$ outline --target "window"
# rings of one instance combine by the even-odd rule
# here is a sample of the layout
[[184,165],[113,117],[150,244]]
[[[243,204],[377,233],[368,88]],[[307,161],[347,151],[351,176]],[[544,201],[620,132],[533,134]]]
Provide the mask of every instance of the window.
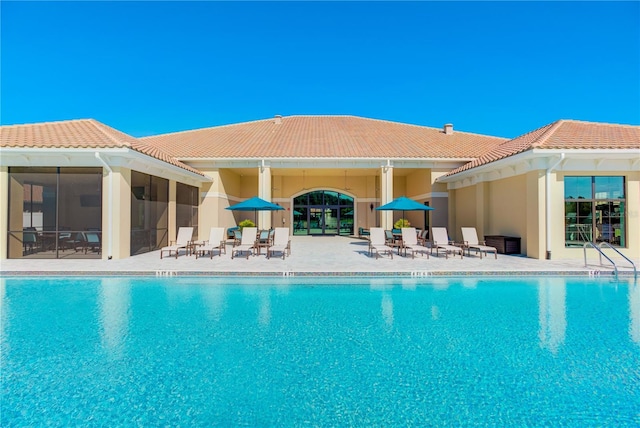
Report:
[[614,246],[626,247],[626,213],[625,184],[624,177],[614,176],[567,176],[565,180],[565,247],[583,246],[585,242],[607,242]]

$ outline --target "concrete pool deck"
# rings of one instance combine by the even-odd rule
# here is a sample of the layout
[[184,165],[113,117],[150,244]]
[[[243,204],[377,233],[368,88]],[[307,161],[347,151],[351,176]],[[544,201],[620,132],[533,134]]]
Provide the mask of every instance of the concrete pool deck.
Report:
[[[307,276],[312,275],[406,275],[424,276],[437,275],[466,275],[470,274],[501,275],[552,274],[565,275],[612,275],[614,271],[611,265],[600,265],[598,255],[595,250],[587,250],[588,266],[584,266],[582,249],[576,249],[580,256],[580,260],[539,260],[525,257],[499,254],[496,260],[493,255],[481,258],[472,253],[471,257],[436,256],[426,257],[419,255],[414,258],[395,255],[392,260],[387,254],[377,259],[369,255],[367,240],[337,236],[293,236],[291,243],[291,255],[285,258],[266,258],[264,250],[261,255],[231,258],[231,245],[227,244],[227,255],[196,258],[192,256],[167,257],[160,259],[159,250],[119,260],[85,259],[10,259],[1,261],[0,276],[23,275],[253,275]],[[633,276],[633,269],[628,262],[607,253],[617,264],[620,275]],[[638,268],[640,261],[633,260]]]

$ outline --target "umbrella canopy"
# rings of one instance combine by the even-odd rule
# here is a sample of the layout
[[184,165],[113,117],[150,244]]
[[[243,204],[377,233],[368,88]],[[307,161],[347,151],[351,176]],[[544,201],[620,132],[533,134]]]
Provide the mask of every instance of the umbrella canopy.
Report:
[[267,201],[256,196],[251,198],[239,203],[232,206],[227,207],[226,209],[234,211],[254,211],[256,220],[255,222],[257,226],[257,211],[272,211],[283,210],[284,208],[276,204]]
[[404,211],[429,211],[435,209],[428,206],[403,196],[397,198],[386,204],[376,208],[376,210],[399,211],[403,211],[402,218],[404,218]]

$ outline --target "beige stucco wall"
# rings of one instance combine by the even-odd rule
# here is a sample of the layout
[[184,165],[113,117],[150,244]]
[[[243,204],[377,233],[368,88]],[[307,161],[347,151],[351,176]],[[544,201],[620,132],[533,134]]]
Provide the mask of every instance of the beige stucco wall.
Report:
[[[358,175],[347,170],[346,177],[344,170],[324,171],[322,176],[316,172],[302,169],[286,170],[271,169],[271,201],[282,206],[285,210],[268,213],[272,226],[290,226],[293,220],[292,201],[294,197],[309,192],[322,189],[339,191],[355,198],[354,215],[354,230],[356,234],[359,227],[368,228],[380,225],[383,212],[374,209],[380,205],[381,177],[378,172],[367,175]],[[205,231],[214,226],[231,227],[247,217],[253,220],[253,213],[228,211],[224,208],[258,194],[258,170],[253,174],[246,174],[234,169],[206,170],[200,169],[214,181],[205,183],[201,189],[201,199],[199,227]],[[429,169],[416,169],[406,176],[393,176],[393,197],[405,195],[420,202],[428,201],[435,211],[429,212],[430,224],[446,225],[448,216],[446,185],[440,184],[432,184],[434,180],[447,171],[433,171]],[[423,212],[406,212],[405,215],[415,227],[422,228],[425,220]],[[402,216],[401,212],[391,213],[395,221]],[[436,191],[436,197],[432,197],[432,191]]]
[[476,217],[477,211],[482,208],[482,205],[478,205],[476,201],[476,195],[478,186],[471,186],[454,191],[450,196],[450,201],[449,205],[453,215],[449,222],[449,236],[453,239],[459,242],[463,239],[458,229],[461,227],[476,227],[480,237],[484,234],[478,229]]
[[[550,177],[550,242],[547,246],[546,231],[546,176],[544,170],[538,170],[514,177],[489,182],[481,183],[450,191],[450,207],[452,211],[449,234],[457,240],[461,239],[460,226],[475,226],[480,237],[487,235],[499,235],[516,236],[521,238],[521,252],[529,257],[543,259],[547,258],[547,247],[550,252],[551,259],[582,259],[585,253],[581,247],[573,248],[565,248],[564,199],[564,176],[617,176],[624,175],[626,179],[627,219],[627,247],[619,249],[621,253],[633,260],[640,259],[640,172],[628,172],[602,171],[595,173],[589,171],[564,173],[551,172]],[[591,255],[588,251],[588,258],[598,259],[594,250]],[[615,256],[609,249],[610,255]]]

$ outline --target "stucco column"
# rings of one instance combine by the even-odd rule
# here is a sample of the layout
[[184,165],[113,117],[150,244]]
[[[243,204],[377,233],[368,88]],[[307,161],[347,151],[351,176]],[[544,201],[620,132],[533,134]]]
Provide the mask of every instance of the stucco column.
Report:
[[177,184],[175,180],[169,180],[168,197],[168,232],[169,242],[175,240],[177,236],[177,195]]
[[7,259],[7,242],[8,220],[9,198],[9,190],[8,167],[2,166],[0,169],[0,238],[0,259]]
[[[394,197],[393,192],[393,166],[389,163],[381,168],[381,206],[392,201]],[[381,219],[381,227],[384,229],[392,229],[393,225],[393,211],[380,211]]]
[[[113,192],[112,200],[103,196],[103,213],[107,210],[113,210],[112,214],[113,230],[103,234],[103,253],[109,244],[104,239],[113,239],[112,246],[112,252],[113,259],[122,259],[130,256],[131,236],[131,170],[127,168],[114,166],[112,168]],[[103,231],[108,230],[108,225],[107,216],[103,216]]]
[[[259,167],[258,182],[258,197],[270,202],[272,198],[271,193],[271,170],[269,166],[263,165]],[[259,221],[257,226],[261,229],[267,229],[271,228],[271,221],[272,211],[258,211],[258,217]]]
[[[489,183],[485,182],[477,184],[475,188],[476,194],[476,215],[475,222],[478,235],[484,237],[489,228],[488,221],[489,216],[486,214],[485,210],[489,205]],[[449,212],[455,212],[454,210]]]

